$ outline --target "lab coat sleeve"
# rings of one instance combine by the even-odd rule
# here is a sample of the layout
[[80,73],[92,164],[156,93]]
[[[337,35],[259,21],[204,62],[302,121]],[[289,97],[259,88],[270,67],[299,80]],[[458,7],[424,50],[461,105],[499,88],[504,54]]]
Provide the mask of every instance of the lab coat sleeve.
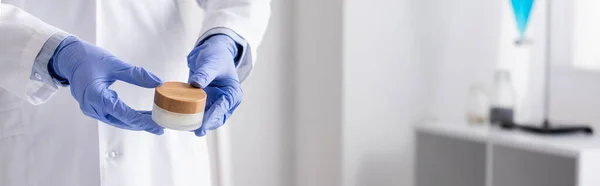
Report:
[[198,40],[197,44],[201,42],[206,38],[216,34],[225,34],[231,37],[243,49],[240,57],[236,63],[239,79],[243,82],[250,74],[256,60],[256,50],[262,41],[264,33],[266,30],[271,12],[270,5],[270,0],[198,0],[199,5],[205,10],[205,17],[202,28],[202,34]]
[[6,4],[0,4],[0,87],[29,102],[35,105],[44,103],[54,95],[58,89],[58,83],[49,75],[47,67],[48,63],[54,52],[60,43],[68,34],[56,28],[49,25],[20,9],[14,6]]

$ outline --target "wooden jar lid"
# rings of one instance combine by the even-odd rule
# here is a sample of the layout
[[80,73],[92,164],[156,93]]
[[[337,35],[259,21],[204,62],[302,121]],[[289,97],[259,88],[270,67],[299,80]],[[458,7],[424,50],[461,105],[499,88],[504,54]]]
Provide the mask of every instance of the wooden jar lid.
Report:
[[186,83],[180,82],[165,82],[160,86],[155,89],[154,102],[157,106],[165,110],[176,113],[185,114],[195,114],[204,111],[206,100],[207,95],[204,90],[200,88],[196,88]]

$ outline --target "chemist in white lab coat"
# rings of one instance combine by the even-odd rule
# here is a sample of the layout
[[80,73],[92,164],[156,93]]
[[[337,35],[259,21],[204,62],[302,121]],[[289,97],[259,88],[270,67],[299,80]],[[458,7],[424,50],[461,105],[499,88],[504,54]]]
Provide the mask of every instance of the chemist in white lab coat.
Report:
[[[195,46],[196,42],[215,34],[224,34],[232,38],[239,47],[234,67],[240,82],[246,79],[254,63],[256,51],[267,25],[270,12],[270,0],[197,0],[141,0],[0,0],[0,104],[0,186],[192,186],[211,186],[211,173],[205,137],[197,137],[193,132],[165,130],[163,135],[155,135],[147,132],[126,130],[103,123],[84,115],[68,88],[62,88],[44,66],[64,36],[73,35],[109,52],[123,61],[146,69],[165,81],[188,81],[189,71],[187,57]],[[116,81],[110,88],[116,91],[124,102],[136,110],[151,110],[153,102],[153,89],[144,88]]]

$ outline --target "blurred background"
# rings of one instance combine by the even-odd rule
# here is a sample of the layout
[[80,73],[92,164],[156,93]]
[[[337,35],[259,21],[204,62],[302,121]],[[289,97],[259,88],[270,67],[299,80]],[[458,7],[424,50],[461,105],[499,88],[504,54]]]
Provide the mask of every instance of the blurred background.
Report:
[[[226,126],[228,134],[220,136],[221,184],[227,186],[366,186],[415,185],[414,157],[415,151],[413,126],[424,120],[465,122],[470,87],[477,86],[489,91],[493,88],[495,70],[503,68],[511,73],[515,84],[517,120],[529,122],[541,121],[542,69],[546,37],[543,6],[547,1],[535,1],[527,34],[534,43],[527,47],[516,47],[513,42],[518,35],[510,0],[481,1],[473,0],[370,0],[273,0],[270,24],[263,43],[258,50],[259,54],[256,66],[251,76],[244,84],[245,97],[241,105]],[[598,4],[591,0],[563,1],[552,1],[552,12],[550,44],[551,78],[550,118],[557,121],[582,122],[598,126],[600,122],[600,98],[600,72],[594,70],[594,64],[600,59],[594,50],[599,37],[594,35],[594,21]]]

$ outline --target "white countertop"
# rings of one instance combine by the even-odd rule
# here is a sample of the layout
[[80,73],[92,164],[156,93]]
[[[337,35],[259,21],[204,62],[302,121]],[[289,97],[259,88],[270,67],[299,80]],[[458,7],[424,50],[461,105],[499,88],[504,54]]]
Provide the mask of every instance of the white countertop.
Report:
[[422,132],[456,138],[461,138],[467,140],[482,142],[534,151],[566,156],[577,156],[586,151],[600,151],[600,134],[590,135],[577,134],[575,135],[551,136],[533,134],[517,130],[505,130],[487,125],[469,125],[465,123],[455,122],[429,122],[416,125],[416,130]]

